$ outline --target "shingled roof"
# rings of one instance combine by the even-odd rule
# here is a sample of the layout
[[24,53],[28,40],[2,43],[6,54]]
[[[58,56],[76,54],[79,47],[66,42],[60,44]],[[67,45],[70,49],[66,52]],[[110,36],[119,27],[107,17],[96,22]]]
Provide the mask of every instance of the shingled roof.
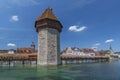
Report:
[[57,21],[59,21],[52,11],[53,10],[49,7],[48,7],[37,20],[38,21],[40,21],[44,19],[49,19]]

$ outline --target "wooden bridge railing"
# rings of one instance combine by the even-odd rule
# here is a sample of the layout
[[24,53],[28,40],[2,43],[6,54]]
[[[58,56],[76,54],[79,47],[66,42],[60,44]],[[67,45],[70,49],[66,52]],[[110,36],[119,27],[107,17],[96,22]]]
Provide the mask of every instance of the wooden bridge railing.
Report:
[[6,61],[10,60],[11,61],[15,61],[28,60],[37,60],[37,54],[1,54],[0,57],[0,61]]

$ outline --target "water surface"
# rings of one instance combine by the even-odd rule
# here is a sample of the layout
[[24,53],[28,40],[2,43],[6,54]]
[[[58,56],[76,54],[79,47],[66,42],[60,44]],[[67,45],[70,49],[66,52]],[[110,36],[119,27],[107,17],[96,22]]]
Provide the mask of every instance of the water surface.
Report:
[[100,63],[84,64],[79,64],[67,65],[63,65],[55,67],[55,66],[46,67],[34,66],[36,65],[32,66],[28,65],[22,66],[22,65],[10,67],[8,66],[0,66],[0,80],[120,80],[120,62],[113,62],[111,63]]

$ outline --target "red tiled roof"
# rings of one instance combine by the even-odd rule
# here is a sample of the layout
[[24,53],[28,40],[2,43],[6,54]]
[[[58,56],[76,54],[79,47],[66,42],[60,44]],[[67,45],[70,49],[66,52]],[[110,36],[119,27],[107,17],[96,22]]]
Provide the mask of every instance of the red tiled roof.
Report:
[[51,8],[47,8],[37,20],[38,21],[45,19],[51,19],[57,21],[59,21],[57,17],[56,17],[52,11],[52,9]]
[[82,50],[83,52],[87,52],[90,53],[95,51],[92,49],[87,48],[83,48]]

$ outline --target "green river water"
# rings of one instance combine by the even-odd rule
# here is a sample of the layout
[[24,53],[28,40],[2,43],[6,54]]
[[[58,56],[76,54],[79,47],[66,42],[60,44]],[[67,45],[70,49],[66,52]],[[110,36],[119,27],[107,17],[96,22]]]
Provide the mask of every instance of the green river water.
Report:
[[54,66],[51,66],[47,67],[43,66],[41,67],[42,66],[29,65],[21,66],[23,65],[11,66],[12,67],[6,66],[0,66],[0,80],[120,80],[120,63],[118,60],[117,62],[105,63],[95,63],[79,64],[64,65],[56,66],[58,67]]

